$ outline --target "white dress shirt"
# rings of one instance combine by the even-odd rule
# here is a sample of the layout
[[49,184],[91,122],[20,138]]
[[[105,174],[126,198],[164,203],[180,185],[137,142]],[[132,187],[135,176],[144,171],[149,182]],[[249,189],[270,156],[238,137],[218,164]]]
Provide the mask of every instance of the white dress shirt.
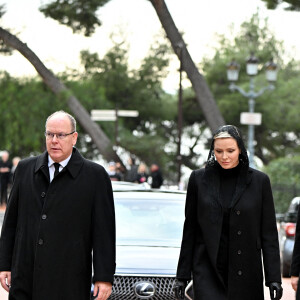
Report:
[[[54,174],[55,170],[54,163],[55,163],[49,155],[48,156],[48,163],[50,179],[50,181],[51,183],[54,177]],[[67,165],[70,159],[72,154],[68,157],[68,158],[60,162],[59,172]]]

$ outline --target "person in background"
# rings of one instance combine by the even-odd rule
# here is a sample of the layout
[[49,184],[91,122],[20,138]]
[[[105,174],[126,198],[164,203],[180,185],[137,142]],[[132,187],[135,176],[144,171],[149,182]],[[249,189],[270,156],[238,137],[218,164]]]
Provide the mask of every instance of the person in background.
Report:
[[142,163],[141,163],[138,168],[137,178],[137,182],[141,184],[142,183],[148,182],[147,181],[149,176],[148,173],[146,164]]
[[2,158],[0,162],[0,199],[1,207],[6,207],[7,203],[8,187],[10,179],[10,175],[12,166],[12,162],[9,159],[9,152],[7,151],[3,151],[2,154]]
[[297,218],[297,222],[295,240],[292,258],[291,269],[290,268],[291,282],[292,287],[296,292],[296,300],[300,300],[300,289],[299,285],[300,285],[299,281],[300,269],[300,206],[299,206]]
[[163,183],[163,177],[160,169],[158,165],[154,163],[153,163],[150,168],[151,186],[152,188],[156,188],[159,189]]
[[116,165],[116,172],[120,175],[121,181],[124,181],[125,175],[125,169],[121,163],[120,162],[116,162],[115,167]]
[[12,159],[12,167],[11,169],[9,182],[8,189],[8,193],[10,193],[11,187],[12,187],[14,174],[18,164],[21,159],[21,158],[17,156]]
[[132,155],[128,160],[129,168],[126,175],[125,180],[129,182],[136,182],[137,180],[138,167],[135,163],[135,159]]
[[205,168],[193,171],[190,176],[187,190],[184,228],[174,290],[176,299],[184,299],[184,291],[188,281],[193,278],[194,300],[264,300],[263,282],[265,273],[265,283],[269,288],[271,299],[281,299],[282,295],[279,246],[275,212],[271,187],[269,177],[262,172],[250,167],[247,152],[239,129],[231,125],[221,126],[214,134]]
[[115,220],[114,203],[111,182],[107,173],[103,167],[98,164],[83,158],[75,146],[77,141],[76,122],[72,115],[59,110],[48,117],[45,126],[45,139],[47,151],[38,156],[24,159],[20,161],[16,170],[13,184],[4,218],[0,241],[0,279],[1,285],[9,294],[8,298],[12,300],[43,300],[66,299],[79,300],[90,299],[91,289],[91,283],[94,282],[94,295],[96,300],[106,300],[111,294],[115,268]]
[[21,158],[17,156],[12,159],[12,163],[11,174],[15,174],[14,173],[17,167],[19,162],[20,162]]
[[114,161],[110,161],[108,165],[108,171],[107,171],[111,181],[121,181],[121,175],[117,172],[116,167],[116,163]]

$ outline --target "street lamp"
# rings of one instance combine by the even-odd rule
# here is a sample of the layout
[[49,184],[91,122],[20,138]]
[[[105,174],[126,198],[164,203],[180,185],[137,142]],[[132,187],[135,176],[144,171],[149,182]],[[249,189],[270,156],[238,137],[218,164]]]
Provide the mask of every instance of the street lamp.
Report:
[[255,99],[261,95],[267,90],[272,90],[275,88],[274,83],[277,78],[277,66],[272,59],[265,65],[266,74],[266,78],[270,85],[264,87],[259,91],[255,93],[254,84],[254,76],[256,76],[258,72],[258,65],[259,61],[252,53],[247,61],[246,68],[246,73],[250,76],[249,91],[247,92],[240,87],[235,84],[238,79],[240,67],[238,63],[234,60],[230,62],[227,66],[227,77],[230,82],[229,90],[233,91],[237,90],[241,94],[248,99],[249,113],[241,113],[241,123],[248,125],[248,140],[249,162],[250,166],[254,168],[254,125],[261,125],[261,114],[257,113],[254,113],[255,107]]

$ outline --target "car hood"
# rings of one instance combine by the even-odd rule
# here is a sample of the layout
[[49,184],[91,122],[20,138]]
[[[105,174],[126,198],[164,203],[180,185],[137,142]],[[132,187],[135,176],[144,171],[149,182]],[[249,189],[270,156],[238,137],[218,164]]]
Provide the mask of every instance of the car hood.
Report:
[[162,275],[170,275],[175,276],[176,272],[180,249],[180,247],[139,246],[123,246],[117,245],[116,250],[116,274],[153,275],[153,274]]

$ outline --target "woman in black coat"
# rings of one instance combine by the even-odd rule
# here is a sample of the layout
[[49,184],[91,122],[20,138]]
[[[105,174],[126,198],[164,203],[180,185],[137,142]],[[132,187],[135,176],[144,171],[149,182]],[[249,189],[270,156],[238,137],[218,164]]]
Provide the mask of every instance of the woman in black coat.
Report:
[[272,193],[269,179],[267,175],[257,170],[250,168],[247,153],[240,132],[235,126],[227,125],[219,128],[214,135],[208,159],[205,168],[192,172],[188,184],[185,213],[186,217],[184,225],[182,243],[177,272],[177,280],[174,286],[175,295],[177,299],[184,299],[184,290],[188,281],[193,279],[194,300],[254,300],[264,300],[262,257],[264,266],[265,278],[265,283],[270,289],[271,299],[280,299],[282,295],[278,238]]

